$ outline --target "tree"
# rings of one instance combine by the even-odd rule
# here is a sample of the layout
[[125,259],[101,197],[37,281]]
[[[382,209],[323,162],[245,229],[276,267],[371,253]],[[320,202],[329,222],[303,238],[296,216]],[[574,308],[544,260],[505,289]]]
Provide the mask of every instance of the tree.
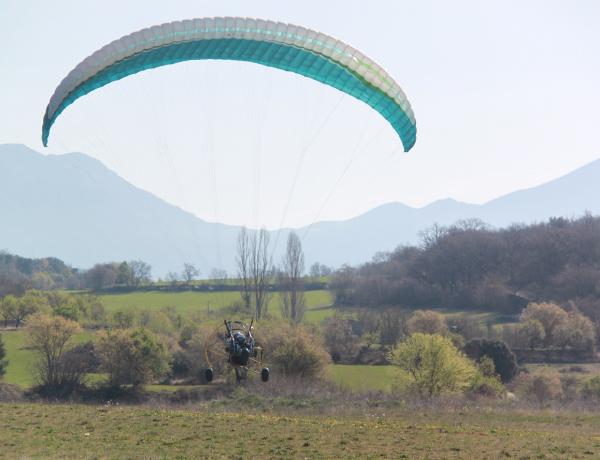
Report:
[[555,344],[563,348],[572,348],[578,350],[594,351],[596,338],[594,324],[587,318],[578,312],[574,312],[568,315],[567,321],[559,325],[555,331]]
[[0,334],[0,379],[2,378],[6,371],[7,365],[8,367],[8,362],[6,359],[6,352],[3,340],[2,341],[2,337]]
[[245,307],[250,311],[251,305],[251,276],[250,253],[250,237],[246,228],[242,227],[238,235],[237,242],[237,247],[236,262],[238,270],[238,276],[241,283],[240,296]]
[[137,287],[138,286],[150,282],[151,278],[151,266],[147,263],[143,261],[139,260],[133,260],[128,263],[130,269],[131,277],[131,281],[133,285]]
[[173,286],[176,286],[180,278],[178,273],[176,272],[171,271],[167,273],[166,278],[169,283]]
[[567,322],[568,318],[568,314],[558,305],[551,303],[530,303],[521,314],[521,321],[525,322],[526,321],[532,319],[538,320],[543,326],[545,335],[544,340],[544,346],[548,347],[549,346],[555,345],[555,332],[557,328]]
[[4,328],[8,327],[8,322],[13,320],[14,315],[16,310],[17,298],[13,295],[7,295],[0,299],[0,315],[4,322]]
[[218,268],[212,268],[210,274],[210,279],[214,281],[225,282],[228,278],[228,274],[226,270]]
[[28,317],[26,328],[28,345],[37,355],[37,360],[34,370],[36,379],[41,386],[50,389],[57,389],[63,387],[72,387],[80,383],[84,373],[62,358],[73,345],[73,336],[81,330],[77,323],[59,316],[50,316],[38,313]]
[[106,264],[97,264],[95,265],[85,273],[85,278],[87,286],[94,290],[99,290],[114,285],[116,282],[119,274],[118,267],[114,264],[108,263]]
[[15,322],[15,327],[18,328],[25,319],[30,315],[39,312],[48,307],[48,302],[45,296],[39,291],[29,290],[21,297],[16,299],[15,305],[12,318]]
[[445,392],[462,390],[466,388],[470,380],[476,375],[477,370],[473,363],[460,352],[452,343],[450,339],[437,334],[432,334],[415,333],[402,343],[396,346],[390,354],[390,362],[408,373],[411,380],[413,390],[421,397],[433,397]]
[[536,319],[530,319],[517,325],[517,335],[519,339],[519,343],[525,344],[529,349],[533,350],[537,347],[542,346],[546,334],[542,323]]
[[428,334],[445,334],[448,330],[444,317],[439,313],[429,310],[416,310],[407,322],[408,331],[411,335],[418,332]]
[[499,376],[502,382],[507,383],[511,381],[518,373],[518,368],[516,358],[514,354],[504,342],[496,340],[479,339],[475,339],[466,343],[464,349],[465,354],[474,361],[481,362],[485,356],[492,360],[495,371]]
[[198,269],[191,263],[184,263],[183,269],[182,272],[182,277],[186,284],[189,285],[199,274],[200,273]]
[[304,268],[304,255],[300,239],[295,232],[291,231],[288,237],[286,251],[282,263],[282,275],[281,308],[282,316],[296,324],[302,322],[306,307],[303,278]]
[[117,284],[129,286],[133,284],[132,273],[131,267],[125,261],[118,265],[116,281]]
[[250,242],[250,272],[256,318],[260,319],[264,313],[268,305],[269,293],[269,287],[268,283],[269,279],[271,265],[271,261],[269,253],[269,246],[270,236],[266,229],[262,228],[258,233],[254,233]]
[[314,262],[311,266],[309,270],[309,273],[311,277],[314,281],[318,281],[320,277],[327,276],[331,275],[332,271],[333,270],[329,267],[318,262]]
[[167,374],[169,367],[169,357],[165,348],[152,333],[145,329],[104,331],[99,334],[97,345],[98,354],[100,358],[100,368],[108,374],[110,386],[120,386],[126,384],[137,386],[151,382]]

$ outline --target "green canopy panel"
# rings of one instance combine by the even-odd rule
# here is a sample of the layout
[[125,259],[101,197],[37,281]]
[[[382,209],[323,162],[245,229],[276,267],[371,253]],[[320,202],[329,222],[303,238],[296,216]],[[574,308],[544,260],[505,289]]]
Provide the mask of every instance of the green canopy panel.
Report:
[[399,85],[379,66],[354,48],[329,36],[297,26],[277,22],[245,18],[207,18],[174,22],[148,28],[123,37],[98,50],[75,67],[56,89],[47,107],[43,122],[42,135],[43,145],[47,145],[50,129],[62,111],[83,95],[112,82],[144,70],[190,60],[213,59],[247,61],[297,73],[333,87],[363,101],[381,114],[391,125],[398,134],[406,151],[410,151],[416,140],[416,121],[408,100]]

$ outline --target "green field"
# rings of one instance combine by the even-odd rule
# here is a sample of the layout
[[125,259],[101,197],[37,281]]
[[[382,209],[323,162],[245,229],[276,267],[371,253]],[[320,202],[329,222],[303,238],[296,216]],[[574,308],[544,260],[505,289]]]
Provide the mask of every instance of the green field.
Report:
[[388,365],[377,366],[365,365],[332,365],[330,369],[331,378],[334,382],[347,389],[358,391],[390,391],[395,380],[396,380],[398,371],[394,366]]
[[538,459],[563,458],[599,458],[600,451],[600,416],[587,414],[495,411],[401,410],[391,414],[366,414],[362,416],[339,416],[282,415],[247,413],[241,419],[239,413],[224,413],[205,410],[156,409],[144,407],[47,404],[5,404],[0,405],[0,456],[7,458],[330,458],[465,458],[476,459],[499,458]]
[[[203,314],[217,311],[240,301],[240,296],[238,292],[227,291],[213,292],[195,292],[191,291],[175,292],[136,292],[121,294],[103,294],[98,297],[109,312],[127,309],[148,310],[159,310],[165,307],[175,307],[181,314],[198,313]],[[334,309],[331,306],[333,302],[332,294],[326,290],[318,290],[316,291],[307,291],[305,295],[308,310],[305,315],[305,321],[315,324],[334,313]],[[279,305],[280,299],[278,294],[274,293],[270,298],[267,312],[276,317],[281,317]]]

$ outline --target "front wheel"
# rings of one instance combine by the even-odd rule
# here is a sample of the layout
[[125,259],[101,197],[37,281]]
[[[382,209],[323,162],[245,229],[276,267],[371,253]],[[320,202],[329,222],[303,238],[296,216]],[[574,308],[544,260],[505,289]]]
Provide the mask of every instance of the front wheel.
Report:
[[263,382],[267,382],[269,380],[270,374],[270,373],[269,369],[265,367],[266,368],[262,368],[261,373],[261,379]]

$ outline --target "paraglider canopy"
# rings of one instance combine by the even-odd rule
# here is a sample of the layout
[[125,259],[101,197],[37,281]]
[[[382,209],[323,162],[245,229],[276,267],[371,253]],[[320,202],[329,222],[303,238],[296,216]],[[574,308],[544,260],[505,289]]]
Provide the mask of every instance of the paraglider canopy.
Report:
[[105,46],[82,61],[64,78],[51,97],[44,116],[42,131],[42,143],[47,146],[50,129],[62,111],[83,95],[112,82],[144,70],[189,60],[214,59],[248,61],[297,73],[333,87],[363,101],[377,111],[388,121],[399,136],[406,152],[412,148],[416,140],[416,121],[410,105],[402,89],[381,67],[355,48],[327,35],[295,25],[272,21],[237,17],[224,17],[178,21],[147,28],[123,37]]

